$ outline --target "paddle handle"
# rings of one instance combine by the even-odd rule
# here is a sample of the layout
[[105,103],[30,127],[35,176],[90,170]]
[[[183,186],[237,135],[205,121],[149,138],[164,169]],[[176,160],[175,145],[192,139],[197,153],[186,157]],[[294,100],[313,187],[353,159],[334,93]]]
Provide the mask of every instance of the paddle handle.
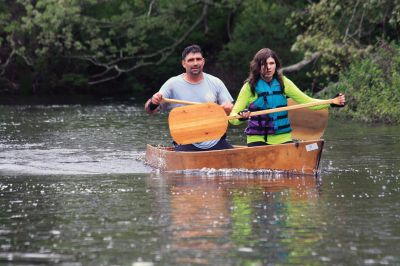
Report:
[[200,102],[196,102],[181,100],[166,98],[162,98],[162,101],[165,102],[179,104],[193,105],[194,104],[201,104]]
[[[321,105],[334,103],[337,104],[336,98],[332,99],[326,100],[320,100],[313,102],[302,104],[295,105],[277,108],[252,112],[251,111],[250,116],[254,116],[279,112],[292,110],[297,109],[305,108],[315,106]],[[227,120],[243,118],[239,115],[236,115],[232,116],[227,116]]]

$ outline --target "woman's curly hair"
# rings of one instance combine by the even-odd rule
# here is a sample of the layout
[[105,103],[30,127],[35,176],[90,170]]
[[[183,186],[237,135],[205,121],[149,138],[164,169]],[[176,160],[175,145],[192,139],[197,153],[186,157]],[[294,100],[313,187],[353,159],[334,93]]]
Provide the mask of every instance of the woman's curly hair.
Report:
[[252,93],[255,94],[255,88],[256,84],[261,77],[261,70],[262,66],[267,64],[266,63],[267,59],[271,57],[275,60],[276,65],[276,69],[274,74],[274,78],[276,78],[280,84],[283,92],[284,91],[283,74],[282,76],[281,69],[281,63],[278,57],[274,51],[268,48],[263,48],[256,53],[254,57],[250,63],[250,66],[249,75],[245,81],[246,82],[244,83],[249,82],[251,89]]

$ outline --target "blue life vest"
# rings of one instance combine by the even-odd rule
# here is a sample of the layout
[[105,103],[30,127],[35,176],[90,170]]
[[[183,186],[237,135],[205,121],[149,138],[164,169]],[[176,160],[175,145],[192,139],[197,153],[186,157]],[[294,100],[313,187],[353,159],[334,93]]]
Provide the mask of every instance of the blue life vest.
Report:
[[[250,117],[248,121],[248,125],[245,131],[246,135],[269,135],[287,133],[292,131],[287,111]],[[287,106],[287,99],[277,79],[274,78],[269,84],[261,78],[256,84],[255,90],[258,96],[256,100],[250,104],[248,110],[252,112],[262,110],[272,109]]]

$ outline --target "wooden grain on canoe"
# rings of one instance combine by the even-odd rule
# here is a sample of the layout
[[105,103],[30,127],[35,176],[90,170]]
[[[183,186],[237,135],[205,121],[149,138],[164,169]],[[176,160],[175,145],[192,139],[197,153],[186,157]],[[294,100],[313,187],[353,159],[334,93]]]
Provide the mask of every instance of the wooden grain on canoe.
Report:
[[227,169],[272,170],[305,174],[311,174],[315,175],[318,171],[319,163],[324,143],[323,139],[322,140],[308,141],[294,143],[253,147],[237,146],[233,149],[212,151],[194,152],[175,152],[172,147],[155,147],[147,144],[146,157],[146,162],[151,166],[159,169],[163,171],[171,171],[210,168],[211,169]]

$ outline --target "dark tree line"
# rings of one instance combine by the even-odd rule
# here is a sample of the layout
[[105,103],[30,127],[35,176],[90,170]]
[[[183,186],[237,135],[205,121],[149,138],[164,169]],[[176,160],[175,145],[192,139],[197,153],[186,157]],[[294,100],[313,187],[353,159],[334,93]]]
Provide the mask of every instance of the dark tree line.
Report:
[[[200,44],[206,52],[206,71],[220,76],[234,95],[247,75],[249,61],[257,50],[268,47],[277,51],[285,67],[284,71],[304,90],[315,93],[333,94],[349,72],[366,58],[376,58],[383,46],[391,48],[397,55],[400,32],[400,0],[376,0],[372,1],[328,0],[313,1],[299,0],[149,0],[114,0],[110,1],[82,0],[20,0],[14,1],[0,0],[0,92],[4,95],[78,95],[82,94],[101,95],[147,95],[155,91],[168,78],[181,72],[180,53],[184,46],[194,43]],[[389,89],[396,78],[392,75],[385,79],[386,84],[382,89]],[[388,64],[397,69],[399,62],[393,62],[397,56],[387,57]]]

